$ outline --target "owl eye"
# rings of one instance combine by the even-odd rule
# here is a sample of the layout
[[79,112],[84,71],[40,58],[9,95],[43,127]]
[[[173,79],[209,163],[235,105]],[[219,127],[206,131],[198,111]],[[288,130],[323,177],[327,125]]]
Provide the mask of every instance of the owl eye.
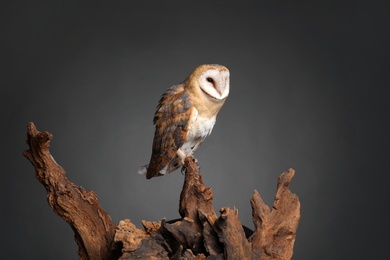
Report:
[[208,80],[206,81],[213,83],[214,82],[212,78],[209,77],[205,79]]

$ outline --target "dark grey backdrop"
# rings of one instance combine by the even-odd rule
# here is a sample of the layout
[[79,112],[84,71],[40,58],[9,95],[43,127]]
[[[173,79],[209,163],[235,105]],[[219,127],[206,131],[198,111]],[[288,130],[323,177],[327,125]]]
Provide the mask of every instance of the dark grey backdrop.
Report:
[[388,233],[388,215],[384,213],[389,200],[388,136],[389,130],[388,97],[384,89],[389,86],[389,5],[384,1],[353,1],[349,3],[338,1],[266,1],[230,3],[219,1],[131,1],[117,3],[33,1],[12,1],[0,4],[1,53],[1,189],[2,257],[17,259],[77,259],[77,251],[72,232],[66,223],[54,214],[46,203],[44,188],[35,180],[33,167],[22,155],[25,145],[27,122],[34,121],[40,131],[47,130],[55,135],[50,149],[58,163],[64,167],[70,180],[97,193],[102,205],[116,222],[129,217],[139,228],[141,219],[154,220],[178,218],[178,199],[184,177],[178,172],[148,181],[137,173],[138,167],[149,160],[153,133],[152,118],[158,99],[166,88],[183,80],[195,66],[205,63],[221,63],[231,70],[231,94],[220,113],[214,131],[197,153],[206,184],[213,189],[215,209],[225,206],[237,207],[243,224],[252,227],[249,199],[254,189],[259,191],[268,204],[272,204],[277,176],[291,166],[297,171],[290,189],[299,195],[302,205],[302,216],[297,236],[294,259],[379,259],[387,255]]

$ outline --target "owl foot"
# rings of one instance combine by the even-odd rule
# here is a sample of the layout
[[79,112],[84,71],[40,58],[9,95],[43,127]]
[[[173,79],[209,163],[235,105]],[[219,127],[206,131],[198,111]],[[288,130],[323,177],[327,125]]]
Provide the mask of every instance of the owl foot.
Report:
[[193,162],[195,162],[199,168],[198,161],[193,155],[192,158]]
[[[195,157],[191,155],[192,156],[189,156],[194,163],[195,163],[198,168],[199,172],[201,168],[199,165],[198,161]],[[181,165],[183,165],[181,169],[181,174],[184,175],[185,175],[187,169],[186,168],[184,165],[184,163]]]
[[184,175],[185,175],[185,174],[187,170],[185,166],[183,164],[183,167],[181,169],[181,174]]

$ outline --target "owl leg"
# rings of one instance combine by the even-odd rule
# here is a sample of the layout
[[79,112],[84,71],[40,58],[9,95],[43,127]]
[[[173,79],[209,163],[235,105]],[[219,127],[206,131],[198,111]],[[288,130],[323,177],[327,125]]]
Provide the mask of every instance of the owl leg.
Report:
[[[191,157],[196,150],[200,145],[203,142],[199,141],[194,147],[192,147],[191,151],[186,155],[180,148],[177,150],[177,154],[180,159],[181,163],[183,167],[182,166],[181,173],[183,174],[185,173],[184,160],[187,157]],[[193,157],[193,158],[197,164],[198,163],[197,159]]]
[[187,157],[185,153],[179,148],[177,151],[177,154],[180,159],[182,165],[184,165],[184,159]]
[[203,142],[199,141],[191,150],[187,156],[188,157],[192,156],[194,153],[198,148],[201,144]]

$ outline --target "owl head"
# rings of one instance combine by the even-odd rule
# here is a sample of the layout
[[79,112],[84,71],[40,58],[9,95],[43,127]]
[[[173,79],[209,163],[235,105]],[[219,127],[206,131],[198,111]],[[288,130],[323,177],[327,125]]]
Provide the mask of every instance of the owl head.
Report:
[[203,99],[220,102],[225,100],[229,94],[230,78],[230,74],[228,69],[224,66],[216,64],[204,64],[206,65],[201,65],[195,68],[193,72],[189,76],[186,81],[186,87],[192,92],[196,93],[197,96]]

